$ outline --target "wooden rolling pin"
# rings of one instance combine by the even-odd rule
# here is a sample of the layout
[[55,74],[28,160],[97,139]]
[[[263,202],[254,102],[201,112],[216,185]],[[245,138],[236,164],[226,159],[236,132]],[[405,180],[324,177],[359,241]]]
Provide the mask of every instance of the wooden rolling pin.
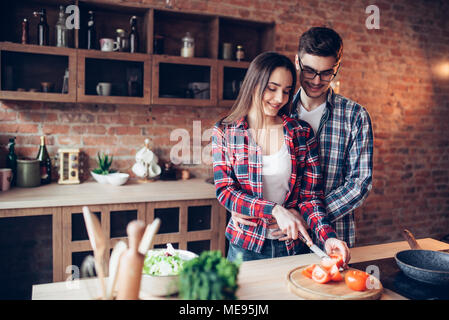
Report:
[[128,241],[129,243],[128,248],[122,255],[120,259],[119,266],[117,284],[118,285],[117,300],[138,300],[139,298],[140,285],[141,281],[143,265],[145,256],[138,252],[138,248],[145,230],[145,225],[143,221],[135,220],[129,223],[127,227]]

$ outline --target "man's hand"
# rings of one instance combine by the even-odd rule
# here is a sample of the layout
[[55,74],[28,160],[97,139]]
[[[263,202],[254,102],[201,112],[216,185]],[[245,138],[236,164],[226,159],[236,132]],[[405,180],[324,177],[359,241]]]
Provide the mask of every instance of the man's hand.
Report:
[[239,224],[253,226],[257,226],[257,223],[249,220],[258,219],[260,218],[258,217],[253,217],[237,213],[237,212],[232,211],[231,214],[231,219],[233,220],[235,229],[239,232],[243,233],[243,231],[239,226]]
[[340,240],[335,238],[328,238],[325,243],[325,250],[328,255],[336,253],[341,255],[344,263],[342,267],[347,267],[347,263],[349,262],[351,257],[349,249],[346,243],[346,242]]

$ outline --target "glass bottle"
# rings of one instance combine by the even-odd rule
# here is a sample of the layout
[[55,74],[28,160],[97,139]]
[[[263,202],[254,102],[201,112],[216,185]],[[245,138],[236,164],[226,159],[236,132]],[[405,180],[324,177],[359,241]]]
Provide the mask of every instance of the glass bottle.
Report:
[[96,49],[96,33],[94,17],[94,13],[93,11],[89,11],[88,13],[89,15],[89,19],[87,25],[88,25],[87,30],[87,49]]
[[65,23],[66,19],[64,11],[64,6],[61,5],[59,8],[59,17],[57,22],[55,26],[56,42],[56,46],[59,47],[68,47],[68,30]]
[[187,32],[185,36],[182,38],[182,42],[183,44],[181,50],[181,56],[184,57],[194,57],[194,48],[195,46],[194,39],[191,35],[190,32]]
[[36,159],[40,161],[41,180],[41,184],[49,184],[51,181],[51,158],[50,158],[46,148],[45,141],[45,136],[40,137],[41,141],[40,146]]
[[243,46],[241,45],[237,45],[236,56],[236,60],[239,61],[243,61],[245,57],[245,52],[244,54]]
[[22,22],[22,30],[21,43],[24,44],[28,44],[29,42],[29,26],[28,21],[25,17]]
[[49,44],[49,28],[47,23],[46,10],[47,9],[40,9],[42,10],[38,12],[34,12],[35,17],[36,16],[40,16],[40,22],[38,23],[37,30],[37,38],[38,42],[37,44],[42,46],[44,45],[48,46]]
[[137,17],[133,15],[130,21],[131,27],[131,31],[129,35],[129,44],[130,52],[132,53],[139,52],[139,38],[137,28]]
[[8,144],[9,148],[9,152],[7,157],[6,164],[7,168],[11,168],[13,173],[13,178],[11,182],[11,186],[15,186],[17,178],[17,157],[15,153],[15,141],[16,137],[8,139],[10,140]]

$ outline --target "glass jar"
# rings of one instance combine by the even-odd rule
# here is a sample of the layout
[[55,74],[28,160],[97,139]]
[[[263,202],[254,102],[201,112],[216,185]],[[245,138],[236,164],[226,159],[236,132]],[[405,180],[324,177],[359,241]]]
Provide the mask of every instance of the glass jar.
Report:
[[236,56],[236,60],[239,61],[243,61],[245,57],[245,52],[244,54],[243,46],[241,45],[237,45]]
[[183,57],[189,58],[194,57],[194,49],[195,45],[194,43],[194,39],[191,35],[190,32],[187,32],[185,36],[182,38],[182,42],[181,55]]
[[117,36],[116,37],[118,46],[118,50],[122,52],[128,52],[129,50],[129,40],[127,36],[126,37],[126,32],[122,29],[116,29]]

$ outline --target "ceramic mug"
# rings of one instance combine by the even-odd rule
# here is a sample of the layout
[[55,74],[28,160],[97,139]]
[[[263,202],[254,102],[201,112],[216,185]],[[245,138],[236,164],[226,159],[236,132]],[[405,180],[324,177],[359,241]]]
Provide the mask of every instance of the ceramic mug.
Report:
[[150,178],[155,177],[161,174],[161,169],[159,165],[158,165],[156,161],[153,161],[149,166],[148,170],[149,176]]
[[10,189],[10,187],[13,175],[12,170],[13,169],[7,168],[1,168],[0,171],[0,191],[6,191]]
[[100,45],[101,51],[103,51],[110,52],[119,50],[120,45],[112,39],[110,38],[104,38],[100,39]]
[[99,82],[96,87],[96,91],[98,95],[105,96],[110,96],[111,92],[111,83],[107,82]]

